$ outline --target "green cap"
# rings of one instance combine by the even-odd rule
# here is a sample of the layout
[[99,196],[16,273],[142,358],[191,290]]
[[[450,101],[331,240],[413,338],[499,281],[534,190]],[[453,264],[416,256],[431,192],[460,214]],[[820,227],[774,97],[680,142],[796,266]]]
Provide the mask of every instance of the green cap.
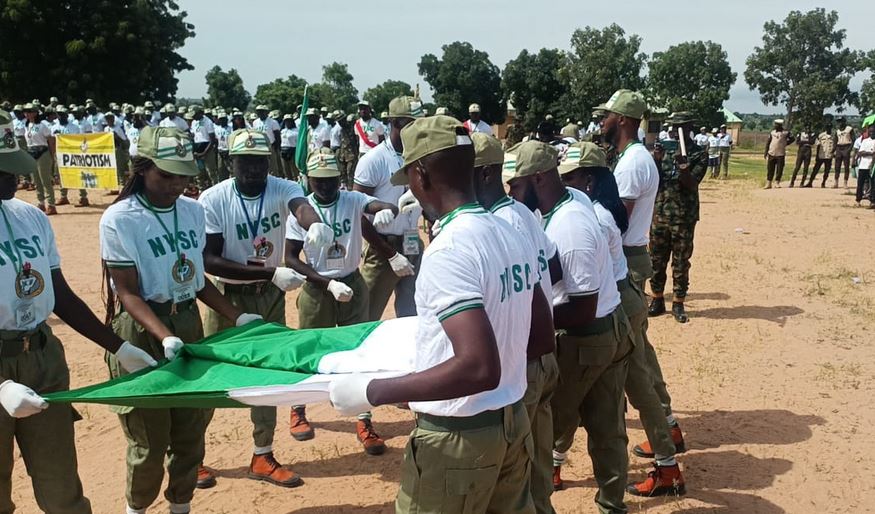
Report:
[[334,152],[327,148],[321,148],[319,152],[316,152],[310,155],[307,161],[307,169],[306,176],[316,178],[327,178],[338,177],[341,175]]
[[318,115],[320,115],[320,112],[315,108],[308,108],[305,114],[305,116]]
[[288,120],[294,120],[294,116],[291,114],[284,114],[282,118],[283,121]]
[[408,180],[406,169],[409,165],[427,156],[437,152],[459,146],[472,145],[471,139],[462,125],[454,118],[446,116],[434,116],[415,119],[413,123],[407,125],[400,133],[403,147],[403,166],[391,176],[391,184],[396,185],[408,185]]
[[138,154],[151,160],[162,170],[175,175],[188,176],[196,176],[200,174],[193,156],[193,145],[187,133],[176,128],[147,126],[141,129],[137,147]]
[[537,141],[527,141],[515,145],[505,152],[502,177],[506,183],[516,178],[533,175],[541,172],[550,170],[557,167],[559,153],[555,148],[545,143]]
[[271,112],[270,110],[269,117],[272,118],[276,118],[280,116],[280,111],[278,110],[272,110]]
[[596,108],[635,119],[642,119],[648,111],[647,104],[642,94],[638,92],[625,89],[620,89],[613,94],[608,101]]
[[693,123],[697,120],[693,116],[691,112],[683,111],[671,113],[669,117],[665,121],[669,124],[673,126],[681,126],[687,124]]
[[36,162],[26,150],[19,147],[18,140],[14,135],[13,122],[12,116],[4,110],[0,110],[0,141],[0,171],[16,175],[29,175],[36,172]]
[[269,109],[267,105],[263,104],[258,104],[260,105],[257,105],[255,110],[258,111],[269,111]]
[[606,155],[603,149],[594,143],[590,142],[580,142],[571,145],[567,148],[565,154],[561,156],[558,168],[560,174],[566,174],[579,168],[600,167],[606,167]]
[[229,155],[248,155],[267,156],[271,155],[270,145],[267,137],[265,133],[248,129],[241,129],[233,131],[228,140]]
[[504,161],[504,151],[500,142],[498,139],[485,133],[476,132],[470,135],[475,151],[475,155],[474,168],[492,165],[502,165]]
[[420,118],[424,117],[421,102],[416,98],[408,96],[400,96],[391,100],[389,104],[389,109],[386,115],[390,118]]

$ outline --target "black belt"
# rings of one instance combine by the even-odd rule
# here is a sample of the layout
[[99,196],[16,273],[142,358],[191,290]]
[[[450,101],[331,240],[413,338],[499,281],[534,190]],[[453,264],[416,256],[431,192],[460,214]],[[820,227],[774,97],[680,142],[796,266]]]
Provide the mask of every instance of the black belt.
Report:
[[618,291],[622,292],[630,287],[630,283],[629,278],[628,276],[618,281],[617,280],[617,285]]
[[151,301],[146,301],[147,305],[151,308],[154,313],[159,316],[170,316],[180,312],[187,311],[195,306],[195,300],[190,300],[179,303],[167,302],[162,303]]
[[601,318],[596,318],[591,322],[581,327],[575,327],[571,329],[565,329],[566,334],[573,337],[583,337],[602,334],[614,330],[614,318],[615,312]]
[[628,256],[632,256],[647,255],[648,253],[646,244],[641,246],[623,246],[624,255]]
[[43,322],[32,330],[24,331],[0,331],[0,358],[11,358],[16,357],[23,353],[33,350],[42,350],[46,344],[47,340],[44,324]]
[[481,429],[486,427],[499,426],[503,424],[506,415],[511,415],[523,406],[521,400],[501,409],[484,411],[475,415],[462,417],[446,416],[442,416],[420,413],[416,414],[416,423],[417,427],[427,430],[441,432],[456,432]]
[[267,291],[272,284],[271,282],[265,281],[242,284],[238,284],[222,282],[222,287],[225,292],[229,292],[247,295],[259,295]]

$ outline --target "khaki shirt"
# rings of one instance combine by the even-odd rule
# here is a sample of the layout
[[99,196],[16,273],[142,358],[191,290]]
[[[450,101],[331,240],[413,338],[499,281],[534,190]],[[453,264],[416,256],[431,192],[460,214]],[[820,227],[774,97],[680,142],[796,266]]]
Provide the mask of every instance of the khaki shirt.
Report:
[[833,157],[835,146],[835,142],[831,134],[830,134],[825,131],[819,134],[815,143],[815,146],[817,153],[816,155],[818,159],[830,159]]
[[788,143],[788,138],[790,134],[788,131],[783,131],[773,130],[770,135],[768,150],[768,155],[775,157],[781,157],[785,156]]
[[854,137],[854,132],[852,126],[846,126],[844,129],[836,131],[836,135],[837,145],[852,145]]

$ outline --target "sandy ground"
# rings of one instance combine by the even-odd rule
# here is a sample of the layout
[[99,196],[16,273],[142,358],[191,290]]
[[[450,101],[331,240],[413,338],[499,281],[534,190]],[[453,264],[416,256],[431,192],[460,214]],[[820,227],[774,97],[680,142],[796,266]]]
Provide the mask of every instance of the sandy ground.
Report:
[[[689,492],[683,499],[628,499],[630,512],[669,513],[740,512],[752,513],[875,512],[875,491],[870,480],[875,452],[875,413],[865,407],[872,395],[875,366],[875,343],[870,327],[875,304],[875,266],[868,251],[875,241],[875,212],[855,208],[843,190],[759,190],[751,179],[702,184],[702,219],[698,227],[689,301],[690,324],[680,326],[667,316],[651,321],[650,337],[659,353],[689,451],[680,457]],[[206,463],[218,472],[218,487],[196,493],[193,511],[216,513],[283,513],[392,512],[403,448],[412,425],[410,413],[386,407],[375,410],[375,424],[390,448],[383,457],[367,457],[355,442],[352,419],[338,417],[328,405],[314,405],[308,410],[318,432],[315,440],[299,443],[288,436],[288,409],[281,409],[275,447],[277,457],[305,477],[305,485],[288,491],[244,478],[252,449],[248,411],[235,409],[218,412],[208,432]],[[116,417],[104,406],[80,406],[84,420],[76,425],[80,475],[97,514],[124,512],[124,440]],[[75,290],[97,310],[101,310],[97,228],[100,206],[86,209],[60,208],[61,215],[53,218],[65,274]],[[553,497],[558,513],[593,513],[594,484],[581,430],[564,473],[569,487]],[[100,350],[54,318],[50,323],[66,345],[74,388],[104,380],[108,376]],[[18,459],[14,475],[14,498],[22,513],[38,513],[24,465]],[[630,446],[644,435],[634,412],[628,417]],[[650,463],[630,457],[630,479],[643,477]],[[288,321],[295,325],[294,294],[289,297]],[[92,202],[107,204],[110,198],[92,194]],[[152,510],[166,513],[163,496]]]

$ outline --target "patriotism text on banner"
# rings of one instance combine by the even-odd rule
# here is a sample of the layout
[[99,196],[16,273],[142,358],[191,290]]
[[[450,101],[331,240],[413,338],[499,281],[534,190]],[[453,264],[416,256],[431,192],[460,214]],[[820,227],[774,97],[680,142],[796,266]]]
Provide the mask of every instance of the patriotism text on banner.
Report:
[[90,134],[62,135],[57,136],[57,163],[62,187],[73,189],[118,189],[117,167],[114,138],[112,133],[94,133]]

